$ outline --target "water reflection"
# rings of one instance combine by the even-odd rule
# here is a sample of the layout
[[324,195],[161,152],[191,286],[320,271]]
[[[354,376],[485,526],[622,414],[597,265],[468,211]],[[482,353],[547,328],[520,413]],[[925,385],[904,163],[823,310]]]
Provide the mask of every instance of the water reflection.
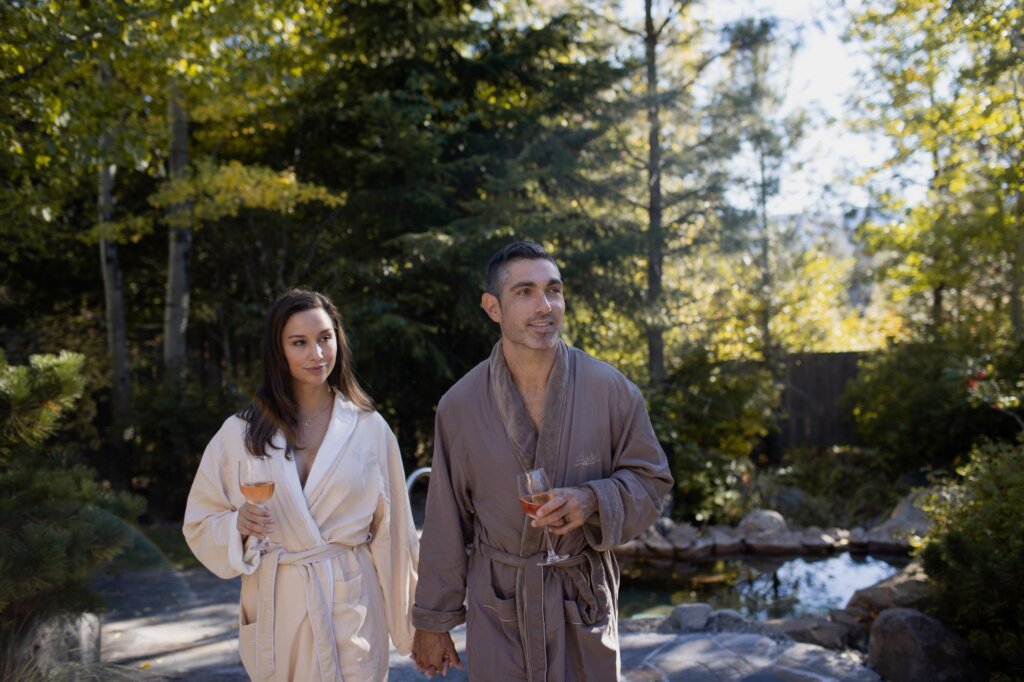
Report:
[[744,556],[699,563],[678,563],[622,559],[622,582],[620,592],[620,616],[625,617],[636,615],[667,615],[673,606],[682,603],[707,603],[714,609],[728,608],[736,610],[752,619],[783,618],[822,614],[833,608],[843,608],[856,590],[872,585],[898,572],[910,559],[903,557],[854,555],[847,553],[825,557],[776,558]]

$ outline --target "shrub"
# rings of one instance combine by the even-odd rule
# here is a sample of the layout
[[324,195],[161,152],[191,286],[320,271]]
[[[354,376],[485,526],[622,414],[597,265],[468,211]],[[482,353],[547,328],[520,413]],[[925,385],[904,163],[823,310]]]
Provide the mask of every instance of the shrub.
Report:
[[93,471],[80,463],[75,453],[45,445],[82,391],[82,356],[70,353],[31,356],[28,366],[10,366],[0,351],[0,576],[0,677],[6,679],[24,664],[16,654],[21,640],[35,622],[55,616],[75,614],[98,607],[98,599],[88,584],[95,569],[116,555],[128,539],[128,527],[110,511],[119,511],[130,519],[142,511],[141,501],[131,496],[113,494],[98,483]]
[[975,650],[987,662],[994,679],[1024,680],[1024,580],[1024,475],[1024,435],[1020,435],[1016,444],[991,442],[980,445],[973,450],[968,464],[960,469],[961,479],[944,487],[928,499],[927,510],[936,524],[922,551],[924,566],[937,588],[936,616],[962,632]]
[[701,523],[737,521],[751,503],[747,487],[752,467],[748,457],[757,441],[766,435],[774,419],[774,408],[778,401],[778,391],[767,369],[752,363],[715,363],[704,348],[692,348],[679,354],[679,367],[668,376],[667,389],[651,398],[651,416],[656,432],[666,447],[675,482],[673,497],[673,518]]
[[841,527],[867,526],[880,521],[911,488],[907,482],[886,476],[884,460],[876,450],[847,446],[836,446],[829,448],[792,448],[786,452],[783,468],[758,473],[755,486],[763,505],[778,511],[788,519],[802,526]]
[[987,408],[971,405],[965,398],[963,381],[951,379],[947,371],[949,367],[961,364],[964,353],[953,344],[944,342],[898,344],[864,361],[855,380],[849,383],[842,403],[851,411],[863,445],[877,449],[883,458],[881,462],[891,476],[917,470],[949,467],[970,450],[972,445],[983,437],[1001,440],[1013,440],[1014,427],[1013,422]]

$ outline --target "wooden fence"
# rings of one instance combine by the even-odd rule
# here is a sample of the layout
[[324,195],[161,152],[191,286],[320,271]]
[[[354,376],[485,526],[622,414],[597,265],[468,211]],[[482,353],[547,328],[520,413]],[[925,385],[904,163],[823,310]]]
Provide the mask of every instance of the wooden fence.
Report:
[[780,425],[781,447],[825,447],[835,445],[856,444],[857,440],[849,410],[843,410],[839,404],[847,383],[856,376],[859,360],[866,357],[867,353],[845,352],[841,353],[798,353],[787,356],[785,371],[785,386],[782,397],[783,420]]

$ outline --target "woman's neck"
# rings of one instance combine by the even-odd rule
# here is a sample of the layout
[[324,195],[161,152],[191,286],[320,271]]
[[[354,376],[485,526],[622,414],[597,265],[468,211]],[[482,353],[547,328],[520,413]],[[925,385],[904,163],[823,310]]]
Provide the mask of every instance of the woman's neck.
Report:
[[293,386],[293,392],[297,404],[300,410],[307,413],[316,411],[324,407],[330,401],[334,400],[333,391],[326,383],[318,386],[311,386],[307,384]]

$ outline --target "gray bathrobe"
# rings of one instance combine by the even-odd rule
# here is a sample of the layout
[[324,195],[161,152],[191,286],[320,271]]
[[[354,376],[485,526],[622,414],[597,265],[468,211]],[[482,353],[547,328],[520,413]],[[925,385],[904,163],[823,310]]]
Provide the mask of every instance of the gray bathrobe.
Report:
[[[466,620],[469,675],[472,680],[591,681],[619,679],[617,600],[619,569],[611,548],[636,537],[658,517],[663,497],[673,483],[666,458],[654,434],[641,392],[614,368],[560,342],[548,385],[542,427],[539,435],[506,366],[499,341],[489,359],[473,369],[444,395],[437,410],[434,454],[420,554],[419,579],[413,615],[415,627],[444,633]],[[579,529],[564,536],[551,535],[557,552],[571,557],[555,567],[539,567],[545,548],[542,530],[533,528],[518,504],[516,473],[543,466],[555,487],[588,486],[596,495],[599,510]]]

